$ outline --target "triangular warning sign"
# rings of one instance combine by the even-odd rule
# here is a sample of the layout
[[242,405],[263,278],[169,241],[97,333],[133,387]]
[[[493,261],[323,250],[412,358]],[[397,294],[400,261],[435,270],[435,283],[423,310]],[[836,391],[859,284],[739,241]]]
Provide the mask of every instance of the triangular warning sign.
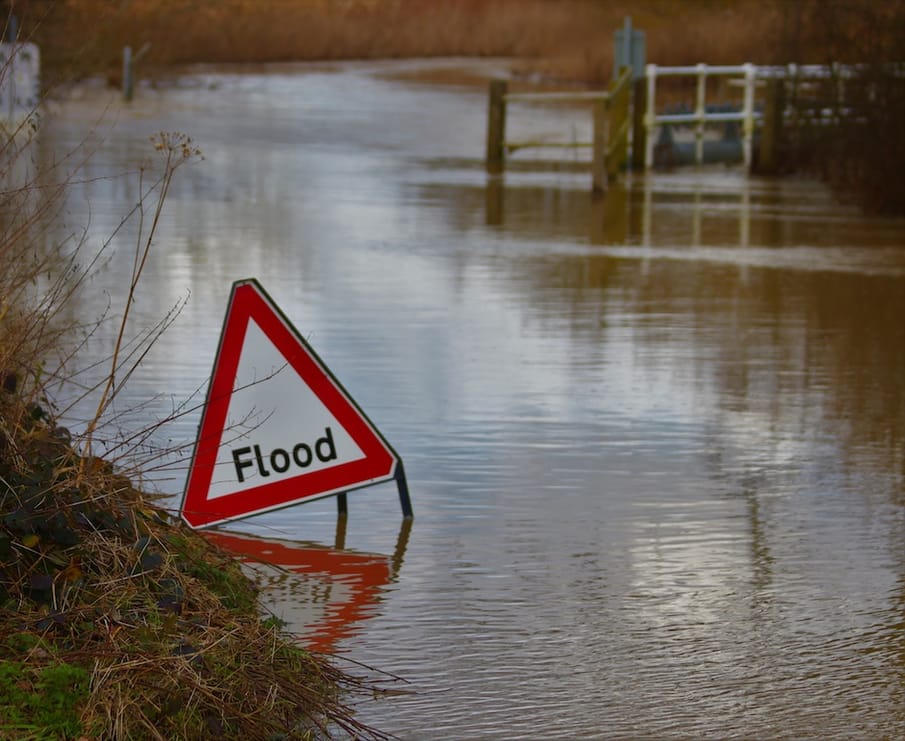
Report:
[[196,529],[392,479],[402,470],[399,457],[255,279],[234,282],[185,490],[181,513],[184,520]]

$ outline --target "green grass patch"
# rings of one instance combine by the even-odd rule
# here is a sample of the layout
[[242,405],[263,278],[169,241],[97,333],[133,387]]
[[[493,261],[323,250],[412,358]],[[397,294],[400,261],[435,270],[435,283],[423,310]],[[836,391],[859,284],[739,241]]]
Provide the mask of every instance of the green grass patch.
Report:
[[48,665],[35,667],[27,663],[2,659],[0,663],[0,738],[68,739],[77,737],[84,731],[79,712],[89,694],[90,675],[84,668],[66,663],[52,663]]

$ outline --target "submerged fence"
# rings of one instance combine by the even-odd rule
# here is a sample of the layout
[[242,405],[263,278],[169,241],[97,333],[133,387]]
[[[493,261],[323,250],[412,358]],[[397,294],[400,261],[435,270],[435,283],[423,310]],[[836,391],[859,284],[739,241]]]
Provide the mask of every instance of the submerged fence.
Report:
[[[775,172],[807,145],[815,130],[830,127],[858,115],[845,105],[850,86],[863,72],[858,66],[830,65],[759,66],[748,63],[740,65],[706,65],[671,67],[647,64],[644,77],[633,84],[630,70],[624,69],[606,91],[523,93],[508,93],[506,82],[498,80],[491,82],[487,140],[487,170],[492,173],[503,172],[508,154],[527,147],[592,147],[592,189],[603,192],[612,178],[630,161],[634,169],[648,169],[658,164],[702,164],[709,161],[739,161],[749,170]],[[537,140],[511,141],[506,140],[507,102],[570,102],[587,101],[593,106],[593,142],[554,143]],[[694,79],[694,106],[680,111],[658,111],[658,84],[666,78],[677,80],[684,77]],[[742,92],[740,103],[715,105],[708,100],[708,81],[718,79],[724,88]],[[672,141],[673,130],[692,129],[692,142],[680,143]],[[731,135],[718,142],[708,134],[716,125],[730,129]],[[905,78],[905,70],[896,68],[894,73]]]
[[[757,67],[752,64],[733,66],[715,66],[703,64],[687,67],[660,67],[654,64],[648,64],[645,69],[646,95],[643,118],[645,132],[644,165],[648,169],[654,165],[655,130],[662,125],[693,125],[695,142],[694,162],[701,165],[704,160],[704,144],[705,128],[708,124],[737,122],[742,124],[742,156],[745,167],[750,169],[753,159],[753,140],[755,125],[755,87],[757,83]],[[694,111],[689,113],[656,114],[656,89],[658,79],[664,77],[683,77],[693,76],[696,80],[696,94]],[[717,111],[707,108],[707,84],[708,78],[723,76],[738,79],[743,87],[743,103],[739,111]]]
[[[509,93],[506,80],[495,80],[490,83],[488,114],[486,165],[489,172],[500,173],[504,171],[507,155],[520,149],[546,147],[592,147],[592,188],[596,193],[605,191],[610,179],[615,177],[628,155],[632,71],[625,67],[605,91]],[[592,110],[593,129],[592,142],[557,143],[538,140],[511,141],[506,139],[507,104],[513,102],[571,103],[578,102],[590,102]]]
[[[635,146],[644,146],[644,168],[655,166],[655,132],[669,126],[692,126],[694,130],[694,164],[701,164],[706,161],[705,128],[714,124],[741,123],[741,160],[746,168],[768,173],[781,169],[783,157],[798,158],[801,150],[809,146],[816,132],[837,127],[861,115],[850,103],[854,84],[861,84],[865,69],[856,65],[812,65],[758,66],[751,64],[732,66],[713,66],[702,64],[689,67],[660,67],[649,63],[646,67],[646,81],[643,120],[644,142],[634,141]],[[683,76],[696,78],[696,97],[693,111],[680,113],[656,113],[657,83],[662,78]],[[733,110],[707,104],[707,81],[715,77],[725,77],[729,85],[742,88],[742,103]],[[888,71],[901,77],[904,70],[896,68]],[[636,99],[635,105],[641,107],[641,102]]]

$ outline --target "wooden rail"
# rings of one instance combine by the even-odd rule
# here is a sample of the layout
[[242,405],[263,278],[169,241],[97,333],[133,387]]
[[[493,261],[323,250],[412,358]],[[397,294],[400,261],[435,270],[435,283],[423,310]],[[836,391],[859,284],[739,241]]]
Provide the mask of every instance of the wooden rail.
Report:
[[[614,178],[627,158],[630,124],[631,80],[631,69],[625,67],[605,91],[569,91],[534,93],[508,93],[507,81],[495,80],[490,82],[486,158],[486,168],[492,175],[504,172],[507,155],[523,148],[562,148],[591,147],[593,151],[591,167],[593,192],[601,193],[606,190],[610,179]],[[590,102],[592,107],[593,134],[591,142],[561,143],[534,140],[510,141],[505,137],[507,104],[512,102]]]
[[595,131],[595,143],[599,132],[601,140],[594,150],[596,156],[602,154],[603,161],[592,167],[592,171],[599,172],[604,181],[601,190],[605,190],[608,178],[617,176],[620,168],[627,164],[631,123],[632,73],[631,68],[624,68],[608,88],[608,97],[604,104],[596,103],[594,111]]

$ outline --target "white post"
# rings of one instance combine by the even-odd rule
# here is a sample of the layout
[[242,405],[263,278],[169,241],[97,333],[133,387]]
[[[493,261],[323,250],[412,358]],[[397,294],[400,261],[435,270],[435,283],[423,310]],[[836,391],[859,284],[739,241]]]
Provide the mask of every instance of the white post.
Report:
[[743,105],[743,155],[745,168],[750,171],[753,157],[754,113],[754,103],[756,80],[756,66],[747,62],[744,66],[745,81]]
[[701,165],[703,161],[703,149],[706,113],[706,90],[707,78],[706,65],[702,63],[696,64],[697,72],[697,96],[695,113],[696,117],[695,140],[695,161],[697,165]]
[[655,94],[657,67],[655,64],[646,64],[645,71],[647,82],[647,92],[646,109],[644,117],[644,123],[646,131],[645,146],[645,169],[650,169],[653,167],[654,151],[654,133],[656,121],[655,106]]

